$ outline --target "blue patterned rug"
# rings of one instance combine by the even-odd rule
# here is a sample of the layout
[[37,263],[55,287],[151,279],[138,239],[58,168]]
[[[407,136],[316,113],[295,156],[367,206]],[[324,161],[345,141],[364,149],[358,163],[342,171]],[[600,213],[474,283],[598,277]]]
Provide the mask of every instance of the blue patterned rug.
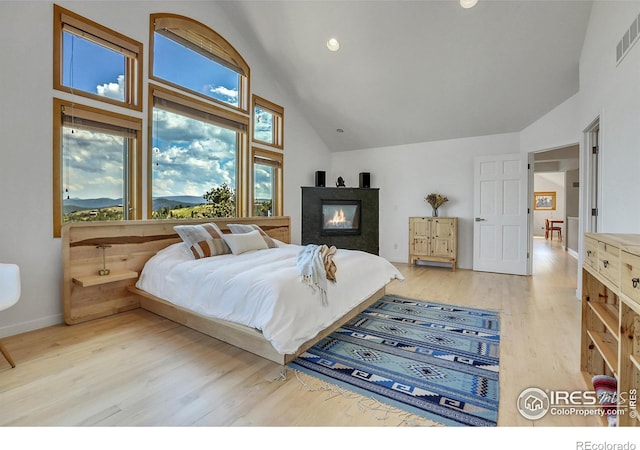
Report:
[[412,299],[386,294],[384,297],[289,364],[292,368],[406,411],[446,425],[455,426],[497,426],[499,387],[498,379],[500,327],[499,316],[496,312]]

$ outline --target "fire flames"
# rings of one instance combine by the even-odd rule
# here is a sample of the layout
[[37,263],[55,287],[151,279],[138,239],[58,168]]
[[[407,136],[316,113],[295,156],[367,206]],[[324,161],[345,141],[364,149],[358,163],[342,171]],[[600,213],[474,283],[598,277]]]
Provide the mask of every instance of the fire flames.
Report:
[[334,211],[333,217],[326,222],[326,227],[339,228],[352,228],[352,222],[346,218],[343,208]]

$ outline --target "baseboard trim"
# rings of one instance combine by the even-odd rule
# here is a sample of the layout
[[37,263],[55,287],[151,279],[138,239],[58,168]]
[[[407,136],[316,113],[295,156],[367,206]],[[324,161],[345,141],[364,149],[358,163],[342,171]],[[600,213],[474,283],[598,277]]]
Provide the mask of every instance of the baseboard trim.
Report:
[[11,336],[55,325],[63,324],[64,322],[62,313],[50,316],[7,326],[0,327],[0,338]]

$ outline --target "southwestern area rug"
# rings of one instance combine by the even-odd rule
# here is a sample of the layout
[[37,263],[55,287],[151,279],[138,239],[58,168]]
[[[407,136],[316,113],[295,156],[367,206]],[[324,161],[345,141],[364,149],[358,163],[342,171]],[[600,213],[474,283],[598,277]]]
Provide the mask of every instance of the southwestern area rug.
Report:
[[386,294],[384,297],[289,364],[291,368],[416,415],[450,426],[497,426],[499,399],[499,356],[500,324],[498,312],[412,299]]

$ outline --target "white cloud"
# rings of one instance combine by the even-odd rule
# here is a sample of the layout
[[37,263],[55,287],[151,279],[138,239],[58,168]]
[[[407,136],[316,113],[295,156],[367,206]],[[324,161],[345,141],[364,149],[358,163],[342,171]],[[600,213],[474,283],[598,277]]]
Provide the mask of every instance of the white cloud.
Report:
[[254,193],[256,198],[259,199],[272,198],[274,185],[273,187],[274,180],[272,178],[272,171],[264,166],[257,164],[259,165],[254,166]]
[[223,86],[218,86],[216,87],[210,87],[210,92],[215,95],[213,96],[231,103],[236,103],[238,98],[238,89],[230,89]]
[[124,83],[124,75],[119,75],[116,82],[111,82],[96,86],[96,90],[98,95],[122,101],[124,101],[125,96]]
[[123,181],[123,157],[124,141],[121,137],[79,129],[72,130],[65,128],[63,143],[63,188],[69,191],[64,193],[76,198],[97,198],[101,197],[118,198],[122,197]]
[[213,187],[226,183],[231,186],[235,186],[235,174],[236,134],[232,131],[183,116],[157,109],[154,112],[154,147],[158,147],[158,151],[153,153],[153,196],[184,195],[192,195],[201,196]]

